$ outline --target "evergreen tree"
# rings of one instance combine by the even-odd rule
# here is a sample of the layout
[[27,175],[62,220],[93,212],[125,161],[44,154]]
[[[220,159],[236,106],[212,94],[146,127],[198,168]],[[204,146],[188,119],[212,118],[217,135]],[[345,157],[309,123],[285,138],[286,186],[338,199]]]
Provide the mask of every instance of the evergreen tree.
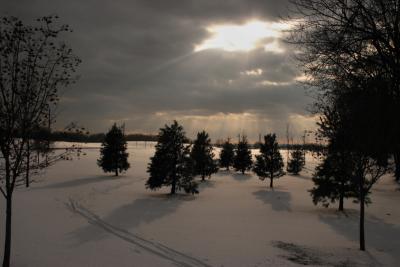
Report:
[[[324,159],[322,163],[318,165],[312,179],[314,183],[314,187],[310,191],[314,204],[322,203],[323,207],[328,207],[330,203],[334,203],[339,200],[339,204],[338,211],[344,211],[344,198],[354,198],[358,199],[359,193],[359,189],[357,184],[354,170],[356,169],[355,162],[350,152],[346,151],[335,151],[332,149],[328,149],[327,155]],[[366,203],[370,202],[370,198],[366,198]]]
[[217,165],[214,159],[213,148],[211,144],[211,140],[207,132],[203,131],[197,134],[197,138],[194,143],[191,153],[191,157],[193,161],[194,167],[194,175],[201,175],[202,181],[204,181],[206,176],[210,177],[214,173],[218,171]]
[[236,171],[241,171],[243,175],[246,170],[250,170],[252,165],[252,157],[251,152],[246,136],[243,136],[243,137],[238,144],[235,153],[234,159],[233,166]]
[[352,191],[351,182],[352,168],[348,168],[348,164],[344,165],[340,164],[345,162],[344,157],[340,157],[340,155],[332,153],[332,154],[327,156],[320,165],[318,165],[312,179],[314,183],[314,187],[310,191],[314,204],[316,205],[320,202],[323,206],[328,207],[330,203],[334,203],[339,199],[339,211],[344,211],[344,198],[350,197]]
[[130,166],[127,160],[129,155],[126,151],[127,149],[127,144],[124,133],[122,127],[118,127],[115,123],[106,135],[102,145],[100,152],[101,154],[100,159],[98,159],[98,165],[102,168],[104,172],[114,172],[116,177],[121,172],[127,170]]
[[297,148],[295,150],[291,152],[291,158],[288,164],[287,172],[297,175],[300,173],[303,168],[305,164],[305,157],[304,153],[301,149]]
[[193,161],[190,156],[189,146],[185,145],[184,143],[187,139],[182,127],[175,121],[171,126],[165,125],[165,127],[160,129],[158,137],[158,141],[155,147],[155,153],[150,162],[147,171],[150,175],[145,187],[154,190],[162,187],[163,186],[171,186],[171,194],[175,194],[178,190],[183,189],[187,193],[198,193],[197,189],[198,185],[194,180],[193,174],[194,172],[194,166]]
[[229,171],[229,167],[233,165],[234,159],[234,145],[231,143],[230,142],[229,138],[223,145],[220,154],[220,166],[225,168]]
[[260,154],[256,156],[256,162],[253,171],[259,176],[260,180],[264,180],[268,177],[270,180],[270,187],[273,188],[273,179],[278,178],[284,175],[283,166],[284,166],[282,157],[279,151],[278,144],[276,140],[276,134],[269,134],[264,137],[264,144],[260,144]]

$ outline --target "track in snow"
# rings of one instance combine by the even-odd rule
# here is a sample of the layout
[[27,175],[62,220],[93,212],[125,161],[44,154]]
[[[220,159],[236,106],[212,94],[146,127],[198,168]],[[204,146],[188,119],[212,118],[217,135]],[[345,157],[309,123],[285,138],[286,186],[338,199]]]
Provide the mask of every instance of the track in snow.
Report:
[[189,267],[210,267],[212,266],[200,260],[175,250],[159,243],[150,241],[145,239],[126,230],[119,228],[108,223],[103,220],[97,215],[92,212],[91,211],[72,199],[68,199],[70,201],[65,203],[66,207],[72,212],[81,216],[87,220],[89,224],[95,225],[107,232],[125,241],[135,245],[150,253],[155,255],[166,260],[168,260],[178,266]]

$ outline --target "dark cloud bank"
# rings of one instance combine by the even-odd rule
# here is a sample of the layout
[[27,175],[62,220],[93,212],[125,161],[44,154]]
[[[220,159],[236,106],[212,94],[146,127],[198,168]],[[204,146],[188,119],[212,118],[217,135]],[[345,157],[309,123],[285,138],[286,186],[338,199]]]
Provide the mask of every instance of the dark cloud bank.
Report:
[[[249,1],[233,0],[229,1],[203,0],[155,0],[118,1],[94,0],[88,1],[76,0],[68,1],[50,0],[46,1],[22,0],[7,1],[1,0],[0,15],[16,15],[28,21],[43,15],[58,14],[63,22],[70,24],[74,30],[66,39],[83,61],[80,71],[81,78],[77,85],[63,93],[58,122],[59,126],[74,120],[85,126],[92,132],[105,131],[113,121],[124,122],[128,131],[153,133],[164,124],[174,119],[181,121],[190,137],[204,128],[210,132],[213,138],[222,138],[244,132],[253,140],[261,133],[273,131],[283,135],[288,121],[292,126],[294,136],[299,135],[306,128],[312,128],[314,123],[306,109],[311,100],[295,79],[299,74],[287,48],[283,53],[267,52],[261,47],[248,52],[231,52],[215,49],[204,50],[194,53],[194,48],[210,36],[206,26],[220,24],[240,24],[252,19],[270,22],[279,20],[279,16],[285,14],[287,2],[282,0],[270,1],[253,0]],[[247,75],[250,70],[258,70],[257,75]],[[285,45],[277,40],[284,49]]]

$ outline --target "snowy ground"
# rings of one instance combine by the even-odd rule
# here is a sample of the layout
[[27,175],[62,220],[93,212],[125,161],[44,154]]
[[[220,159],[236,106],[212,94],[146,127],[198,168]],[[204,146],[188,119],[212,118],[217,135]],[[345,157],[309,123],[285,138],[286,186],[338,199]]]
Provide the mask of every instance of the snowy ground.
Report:
[[[30,189],[19,188],[14,197],[13,240],[12,261],[15,266],[236,266],[400,266],[400,192],[392,177],[384,177],[374,190],[372,196],[373,203],[367,208],[366,228],[367,252],[358,252],[358,217],[357,206],[349,201],[345,202],[346,214],[336,213],[336,205],[328,209],[314,206],[307,190],[311,188],[310,171],[315,163],[308,160],[308,169],[300,176],[285,176],[276,181],[274,191],[270,190],[267,185],[252,174],[241,175],[233,172],[221,171],[202,184],[199,196],[167,196],[168,189],[153,192],[145,189],[144,184],[147,178],[146,167],[154,148],[143,143],[132,143],[129,148],[131,169],[119,178],[103,174],[96,164],[99,153],[98,149],[85,149],[87,155],[76,161],[58,163],[37,179]],[[4,215],[4,202],[2,198],[0,212]],[[1,217],[0,226],[3,230],[5,217]],[[0,231],[0,238],[3,243],[4,232]]]

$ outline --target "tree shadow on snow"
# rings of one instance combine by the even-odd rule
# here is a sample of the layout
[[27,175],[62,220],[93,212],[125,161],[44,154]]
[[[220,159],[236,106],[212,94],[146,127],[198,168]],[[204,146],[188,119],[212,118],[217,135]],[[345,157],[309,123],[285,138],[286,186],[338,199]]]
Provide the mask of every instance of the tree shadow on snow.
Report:
[[200,192],[207,188],[214,188],[215,186],[215,181],[213,180],[211,180],[212,178],[211,179],[207,179],[203,181],[200,180],[198,184],[199,184],[199,188]]
[[122,176],[118,176],[118,177],[114,176],[110,176],[102,175],[103,176],[98,176],[88,177],[71,180],[66,181],[58,183],[48,185],[40,187],[36,187],[36,189],[47,189],[56,188],[54,189],[61,188],[76,187],[94,183],[103,182],[107,181],[120,180],[126,178],[126,177]]
[[261,191],[254,192],[253,195],[255,195],[257,199],[258,199],[262,200],[265,204],[269,204],[274,211],[291,211],[290,203],[291,199],[291,195],[290,193],[285,191],[265,190],[259,190]]
[[[367,216],[365,219],[366,248],[371,247],[379,251],[383,251],[391,255],[397,262],[400,261],[400,255],[397,250],[400,246],[400,236],[400,226],[384,222],[383,220],[374,216]],[[336,212],[337,213],[319,214],[320,221],[330,226],[333,230],[349,239],[358,243],[359,239],[359,216],[358,212],[354,212],[343,214]]]
[[[184,201],[191,201],[194,197],[190,195],[177,195],[173,196],[165,194],[156,194],[148,197],[137,199],[131,203],[120,206],[104,217],[100,217],[91,211],[85,208],[80,208],[90,215],[89,217],[72,209],[70,204],[66,203],[67,207],[74,212],[79,214],[88,220],[89,224],[71,233],[78,241],[78,245],[86,242],[100,240],[107,236],[108,233],[100,226],[105,224],[124,231],[128,231],[137,227],[142,224],[146,224],[159,219],[175,212],[180,204]],[[79,204],[74,206],[80,207]]]
[[229,176],[232,174],[231,170],[228,171],[224,169],[225,170],[218,170],[218,172],[212,175],[214,176],[211,177],[216,178],[218,178],[216,179]]
[[245,173],[246,174],[238,173],[232,173],[231,175],[236,181],[243,182],[249,180],[252,176],[251,174]]
[[310,181],[312,180],[311,177],[307,176],[304,175],[300,173],[301,174],[294,175],[296,174],[289,174],[289,176],[296,179],[296,178]]
[[317,266],[345,267],[349,266],[353,267],[364,266],[379,266],[379,262],[376,261],[371,255],[367,254],[362,254],[356,249],[352,249],[344,248],[341,250],[337,250],[333,253],[325,250],[318,247],[310,247],[298,244],[288,242],[280,241],[272,241],[272,246],[273,246],[279,249],[284,253],[279,255],[279,257],[287,260],[297,265],[310,266],[308,265]]

